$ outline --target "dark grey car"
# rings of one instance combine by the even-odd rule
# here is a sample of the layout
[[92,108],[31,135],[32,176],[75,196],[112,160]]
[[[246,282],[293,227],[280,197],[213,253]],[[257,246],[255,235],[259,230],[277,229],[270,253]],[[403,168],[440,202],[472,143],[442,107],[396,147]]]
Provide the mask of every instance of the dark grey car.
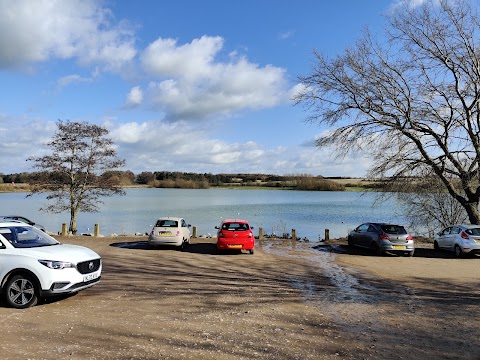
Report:
[[399,225],[384,223],[364,223],[349,233],[348,238],[348,246],[357,246],[371,249],[375,254],[380,255],[386,252],[399,253],[410,256],[413,256],[415,250],[413,237],[407,233],[406,229],[403,226]]

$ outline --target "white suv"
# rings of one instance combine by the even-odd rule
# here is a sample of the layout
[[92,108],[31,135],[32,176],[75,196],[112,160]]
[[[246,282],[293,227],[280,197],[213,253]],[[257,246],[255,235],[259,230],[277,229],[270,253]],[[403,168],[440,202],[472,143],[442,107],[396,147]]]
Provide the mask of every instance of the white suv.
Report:
[[17,222],[0,222],[0,289],[8,305],[12,307],[21,309],[36,305],[38,299],[51,296],[74,293],[92,286],[100,281],[102,266],[101,258],[97,253],[85,247],[74,245],[62,244],[44,232],[30,225]]

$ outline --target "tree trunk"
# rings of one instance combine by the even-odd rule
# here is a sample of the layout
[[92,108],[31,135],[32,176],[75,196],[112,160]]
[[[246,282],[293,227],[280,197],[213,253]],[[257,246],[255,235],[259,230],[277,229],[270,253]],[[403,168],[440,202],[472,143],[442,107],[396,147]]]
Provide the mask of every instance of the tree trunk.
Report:
[[471,224],[478,225],[480,225],[480,215],[478,207],[479,207],[479,202],[477,201],[475,202],[467,202],[462,204],[464,207],[468,215]]
[[77,213],[73,208],[71,211],[70,223],[69,228],[69,232],[70,232],[74,235],[76,235],[77,231],[76,222]]

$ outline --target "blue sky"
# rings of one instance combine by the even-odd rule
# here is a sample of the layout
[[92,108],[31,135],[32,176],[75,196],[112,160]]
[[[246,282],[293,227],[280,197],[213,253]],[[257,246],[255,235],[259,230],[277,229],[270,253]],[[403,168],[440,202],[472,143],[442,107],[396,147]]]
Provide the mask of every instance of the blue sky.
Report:
[[384,15],[397,1],[368,0],[307,1],[265,0],[261,1],[189,0],[164,1],[148,0],[126,1],[0,0],[0,81],[2,88],[0,99],[0,173],[7,174],[33,170],[26,157],[43,155],[48,150],[44,145],[54,134],[57,120],[85,121],[107,127],[121,157],[127,160],[125,168],[137,174],[143,171],[180,171],[204,173],[231,173],[308,174],[330,176],[364,176],[371,161],[360,154],[337,160],[331,150],[314,148],[312,144],[316,136],[327,129],[305,122],[305,109],[293,105],[291,98],[298,87],[298,75],[308,75],[313,60],[312,49],[334,57],[357,40],[365,26],[376,33],[384,29]]

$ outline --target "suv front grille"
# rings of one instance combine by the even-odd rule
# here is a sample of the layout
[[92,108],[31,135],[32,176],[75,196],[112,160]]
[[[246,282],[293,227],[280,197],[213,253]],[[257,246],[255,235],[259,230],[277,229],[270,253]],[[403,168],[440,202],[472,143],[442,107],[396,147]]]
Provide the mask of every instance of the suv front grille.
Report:
[[93,259],[95,260],[91,260],[83,262],[77,264],[77,270],[82,274],[86,274],[91,273],[97,271],[100,267],[101,263],[101,259]]

